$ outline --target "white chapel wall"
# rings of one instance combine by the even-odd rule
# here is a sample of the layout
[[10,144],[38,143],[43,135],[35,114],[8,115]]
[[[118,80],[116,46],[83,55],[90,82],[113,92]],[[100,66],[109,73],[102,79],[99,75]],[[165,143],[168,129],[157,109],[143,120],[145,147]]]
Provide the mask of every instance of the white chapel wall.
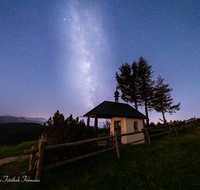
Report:
[[[116,117],[115,117],[111,119],[111,123],[110,134],[113,134],[114,136],[114,121],[121,121],[121,134],[129,133],[134,132],[134,122],[137,121],[138,127],[138,131],[142,131],[143,125],[143,119],[126,118]],[[140,134],[136,134],[127,136],[122,136],[121,139],[121,143],[124,144],[139,140],[143,138],[144,138],[144,137],[143,133],[138,133]],[[140,141],[142,142],[138,142],[140,143],[144,143],[146,141]],[[135,144],[137,144],[136,142]]]
[[[138,131],[142,131],[143,125],[143,119],[142,119],[126,118],[126,123],[127,133],[135,132],[134,131],[134,122],[137,121],[138,127]],[[136,134],[127,136],[127,143],[128,143],[139,140],[144,138],[144,137],[143,133],[138,133],[140,134]],[[140,141],[142,142],[137,142],[139,143],[143,143],[146,141]],[[135,144],[137,144],[136,142]]]

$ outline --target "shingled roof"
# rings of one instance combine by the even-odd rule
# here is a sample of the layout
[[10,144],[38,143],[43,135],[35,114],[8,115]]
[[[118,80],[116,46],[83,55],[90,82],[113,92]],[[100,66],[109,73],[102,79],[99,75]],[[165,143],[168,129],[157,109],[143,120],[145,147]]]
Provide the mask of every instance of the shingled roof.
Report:
[[120,103],[107,101],[105,101],[100,104],[84,115],[85,116],[94,117],[95,115],[99,118],[105,118],[122,117],[131,118],[146,119],[146,116],[141,113],[129,105],[124,103]]

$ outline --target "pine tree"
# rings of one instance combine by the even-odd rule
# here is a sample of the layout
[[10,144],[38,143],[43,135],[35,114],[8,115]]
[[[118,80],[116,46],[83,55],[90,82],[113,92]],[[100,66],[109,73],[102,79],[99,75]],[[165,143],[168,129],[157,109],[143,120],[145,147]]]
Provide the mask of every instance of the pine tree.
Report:
[[[138,106],[144,105],[145,106],[145,110],[146,116],[148,119],[148,111],[152,110],[153,108],[152,100],[153,92],[153,88],[154,82],[152,79],[151,80],[153,71],[150,70],[152,66],[148,65],[148,62],[142,57],[140,57],[138,62],[134,61],[131,66],[127,63],[123,64],[119,69],[121,73],[119,75],[116,71],[116,75],[115,77],[117,81],[117,89],[120,89],[122,93],[121,97],[124,101],[132,103],[135,102],[135,108],[138,109]],[[147,125],[149,125],[149,120],[147,119]]]
[[[140,57],[138,63],[138,84],[139,88],[138,89],[138,93],[142,102],[142,106],[143,104],[145,107],[145,111],[147,119],[148,118],[148,112],[149,111],[153,109],[152,99],[153,95],[153,88],[154,82],[152,79],[152,75],[153,71],[151,71],[152,66],[148,64],[147,60],[146,60],[142,57]],[[149,126],[149,119],[148,119],[147,120],[147,126]]]
[[138,107],[139,102],[140,103],[138,96],[138,80],[137,82],[138,74],[138,66],[136,62],[134,61],[131,66],[127,63],[123,64],[119,69],[120,70],[120,74],[119,75],[116,71],[116,75],[115,77],[117,81],[117,89],[120,89],[122,93],[121,98],[126,102],[135,103],[135,107],[137,111]]
[[171,94],[170,92],[174,89],[170,88],[169,89],[169,84],[164,84],[163,82],[164,80],[165,79],[160,76],[158,76],[154,90],[154,94],[153,103],[154,108],[157,112],[161,112],[162,114],[164,123],[166,124],[165,113],[167,112],[171,114],[174,113],[176,113],[176,111],[180,110],[180,103],[179,103],[176,105],[171,105],[174,103],[172,97],[171,99]]

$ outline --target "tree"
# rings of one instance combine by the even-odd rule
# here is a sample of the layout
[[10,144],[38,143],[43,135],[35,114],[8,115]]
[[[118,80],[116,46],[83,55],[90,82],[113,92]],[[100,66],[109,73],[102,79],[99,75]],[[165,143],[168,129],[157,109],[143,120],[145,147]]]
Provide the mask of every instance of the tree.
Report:
[[138,74],[138,66],[136,62],[134,61],[131,66],[127,63],[123,64],[119,69],[120,70],[120,74],[119,75],[116,71],[116,75],[115,77],[117,81],[117,89],[120,89],[122,93],[121,97],[125,102],[129,102],[131,103],[135,102],[135,107],[136,111],[138,108],[139,98],[137,93],[138,91],[138,80],[137,82]]
[[110,123],[109,119],[106,119],[106,123],[103,123],[103,128],[106,129],[110,129],[110,127],[111,123]]
[[155,127],[155,123],[153,122],[151,122],[149,126],[150,127]]
[[167,112],[171,114],[174,113],[176,113],[176,111],[180,110],[180,103],[179,103],[176,105],[171,105],[174,103],[172,97],[171,99],[171,94],[170,92],[174,89],[170,88],[169,89],[169,84],[164,84],[163,82],[164,80],[165,79],[160,76],[158,76],[154,90],[154,94],[153,103],[154,108],[157,112],[161,112],[163,117],[164,124],[166,124],[165,113]]
[[[88,130],[85,125],[84,120],[79,120],[79,118],[74,119],[72,115],[69,116],[65,121],[64,116],[64,115],[59,113],[59,111],[57,111],[54,115],[52,119],[51,116],[47,122],[48,126],[44,125],[44,132],[47,137],[47,139],[45,143],[47,145],[53,145],[65,143],[78,141],[83,140],[88,138]],[[57,162],[65,160],[63,159],[68,159],[85,154],[89,153],[90,152],[94,149],[94,147],[92,143],[89,143],[78,146],[75,146],[67,147],[60,149],[51,150],[46,152],[45,156],[43,157],[44,161],[47,165],[52,163],[53,162]]]
[[[152,66],[148,65],[148,62],[142,57],[140,57],[138,62],[134,61],[131,66],[127,63],[123,64],[119,69],[121,73],[119,75],[116,71],[116,75],[115,77],[117,81],[117,89],[120,89],[122,93],[121,97],[124,101],[132,103],[135,102],[135,107],[137,111],[138,107],[138,106],[144,105],[145,106],[145,110],[146,116],[148,119],[148,111],[152,110],[153,108],[152,102],[153,90],[154,81],[152,79],[151,80],[153,71],[150,70]],[[147,119],[147,126],[149,126],[149,120]]]
[[65,121],[64,116],[64,115],[59,113],[59,111],[57,111],[54,115],[52,120],[51,116],[47,122],[48,126],[45,125],[44,127],[44,131],[48,138],[47,139],[47,143],[48,145],[64,143],[65,142],[71,142],[85,139],[87,136],[87,131],[86,126],[83,119],[79,121],[79,118],[73,119],[73,117],[71,114]]
[[51,116],[47,122],[48,126],[45,125],[44,127],[44,131],[45,133],[48,137],[47,144],[57,144],[62,143],[64,142],[65,134],[64,136],[65,132],[64,134],[65,128],[65,120],[63,114],[60,114],[59,111],[58,109],[57,111],[54,115],[52,119]]
[[153,89],[154,81],[150,78],[152,78],[152,75],[153,71],[151,71],[152,66],[148,64],[147,60],[146,60],[142,57],[140,57],[138,63],[138,93],[140,97],[143,106],[144,104],[145,108],[145,111],[147,119],[147,126],[149,126],[148,111],[151,111],[153,107],[152,100],[153,93]]

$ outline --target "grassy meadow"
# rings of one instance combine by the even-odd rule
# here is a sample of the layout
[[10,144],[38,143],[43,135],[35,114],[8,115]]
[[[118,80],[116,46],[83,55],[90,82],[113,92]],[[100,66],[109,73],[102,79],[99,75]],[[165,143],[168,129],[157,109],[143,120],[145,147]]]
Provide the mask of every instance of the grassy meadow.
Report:
[[7,145],[0,145],[0,159],[8,157],[13,157],[18,156],[23,154],[24,150],[29,149],[33,146],[37,146],[38,144],[38,140],[34,141],[30,141],[21,143],[18,145],[11,146]]
[[[177,190],[200,189],[200,125],[196,126],[192,126],[184,130],[178,131],[178,135],[167,134],[155,139],[152,138],[152,144],[128,145],[120,148],[120,159],[117,158],[116,153],[112,151],[82,160],[54,169],[42,173],[41,181],[38,183],[28,183],[24,182],[18,183],[0,183],[0,188],[1,186],[5,189],[34,189],[64,190],[97,189],[131,189],[146,189],[144,190],[154,189],[158,190],[173,189]],[[29,159],[27,159],[19,163],[14,162],[0,166],[0,179],[2,179],[2,175],[19,176],[19,173],[28,170]],[[26,147],[25,149],[29,148],[34,145],[31,144],[30,147]],[[19,149],[21,155],[21,149]]]

